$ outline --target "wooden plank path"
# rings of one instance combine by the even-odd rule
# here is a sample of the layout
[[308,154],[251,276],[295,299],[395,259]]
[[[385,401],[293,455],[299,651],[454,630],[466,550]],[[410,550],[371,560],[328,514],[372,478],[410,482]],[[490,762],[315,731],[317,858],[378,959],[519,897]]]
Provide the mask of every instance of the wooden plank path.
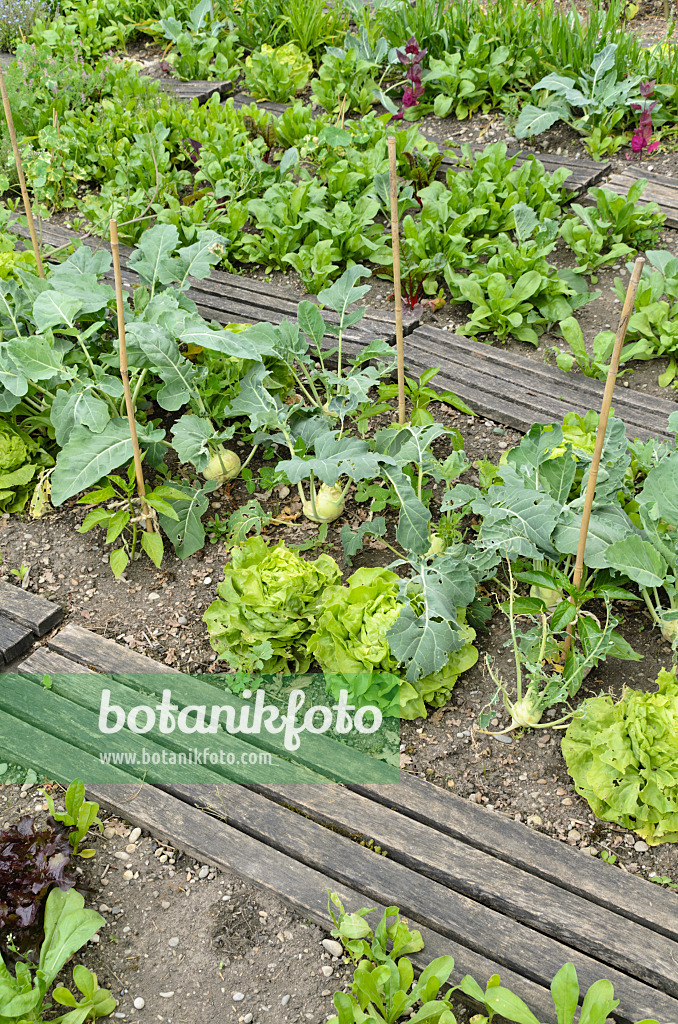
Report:
[[[535,422],[561,422],[565,414],[572,411],[582,414],[591,409],[600,409],[604,388],[604,382],[561,370],[534,359],[427,325],[419,327],[404,339],[406,369],[417,375],[429,367],[440,366],[441,370],[431,386],[451,390],[470,404],[474,411],[497,422],[525,431]],[[674,435],[668,432],[668,416],[678,409],[678,404],[662,398],[650,398],[639,391],[618,387],[613,398],[614,413],[625,422],[629,437],[644,440],[654,436],[673,440]]]
[[198,100],[199,105],[203,104],[216,93],[224,100],[232,91],[232,83],[228,81],[204,80],[183,81],[175,78],[160,78],[158,82],[161,90],[179,100],[189,102],[194,99]]
[[[200,281],[192,279],[192,285],[185,294],[195,303],[201,315],[208,321],[214,320],[221,324],[266,322],[279,323],[284,319],[296,320],[298,303],[303,298],[313,299],[313,296],[295,293],[289,286],[278,286],[262,281],[213,269],[209,277]],[[389,343],[395,343],[395,322],[393,313],[368,309],[363,318],[344,332],[345,350],[349,355],[355,355],[362,347],[379,338]],[[84,238],[62,227],[44,221],[41,226],[41,241],[56,248],[83,243],[96,250],[103,248],[110,252],[110,244],[102,238]],[[138,276],[127,266],[133,248],[121,245],[120,254],[124,285],[129,285],[138,283]],[[419,325],[419,317],[407,315],[404,320],[404,332],[409,332]],[[29,235],[27,228],[15,222],[10,228],[27,241]],[[338,323],[337,315],[327,310],[325,314],[328,323]],[[112,270],[104,276],[112,281]],[[329,345],[333,339],[327,339]],[[44,257],[49,260],[49,253]]]
[[39,596],[28,593],[20,587],[8,583],[0,582],[0,666],[7,666],[31,648],[35,641],[57,625],[63,617],[63,612],[60,607]]
[[[359,781],[344,785],[327,783],[331,760],[348,776],[367,756],[319,735],[313,752],[295,752],[296,785],[276,783],[270,766],[263,770],[215,767],[213,783],[195,785],[187,768],[174,780],[152,768],[116,769],[103,780],[96,745],[103,742],[90,728],[99,704],[103,671],[112,701],[128,708],[167,687],[179,708],[219,693],[206,677],[189,677],[84,629],[68,625],[31,654],[0,685],[0,757],[19,761],[67,784],[70,766],[88,766],[88,794],[109,810],[198,859],[230,871],[281,898],[301,914],[329,930],[326,891],[337,891],[348,910],[395,905],[422,931],[426,948],[412,958],[419,969],[444,952],[455,957],[454,983],[469,972],[482,986],[495,971],[545,1023],[555,1021],[548,985],[564,962],[574,962],[583,991],[599,977],[609,978],[621,1003],[611,1016],[622,1024],[650,1018],[666,1023],[678,1021],[678,903],[676,896],[439,788],[403,772],[398,785]],[[279,761],[286,755],[277,736],[247,736],[246,740],[230,735],[228,749],[259,752],[266,746]],[[121,750],[149,744],[148,738],[125,732]],[[174,748],[195,738],[163,737]],[[53,679],[49,690],[39,684],[46,671]],[[386,855],[378,854],[364,842],[378,844]],[[114,751],[111,735],[102,744]],[[49,747],[52,766],[40,747]]]
[[678,228],[678,179],[670,176],[648,171],[640,167],[628,166],[621,174],[614,174],[604,183],[605,187],[618,194],[626,196],[630,187],[640,178],[646,179],[648,183],[639,201],[641,205],[648,202],[656,202],[666,216],[666,226],[674,229]]

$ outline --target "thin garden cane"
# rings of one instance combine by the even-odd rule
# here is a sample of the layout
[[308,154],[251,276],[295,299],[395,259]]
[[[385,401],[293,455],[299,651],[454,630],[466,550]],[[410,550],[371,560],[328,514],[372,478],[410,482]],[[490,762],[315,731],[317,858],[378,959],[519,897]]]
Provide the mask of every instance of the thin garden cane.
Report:
[[125,401],[132,442],[135,472],[138,492],[141,500],[141,506],[147,532],[154,532],[152,515],[149,507],[145,501],[145,486],[139,445],[136,427],[135,415],[129,380],[124,319],[124,313],[117,220],[110,220],[110,234],[115,283],[120,361],[120,371],[124,392]]
[[[629,322],[634,306],[636,293],[645,261],[644,257],[637,257],[628,287],[617,330],[603,397],[594,451],[589,472],[572,584],[580,590],[583,573],[585,550],[597,480],[615,384],[618,372],[621,353]],[[566,657],[572,642],[573,622],[567,626],[567,636],[563,647],[562,658]]]
[[400,272],[399,225],[397,187],[396,140],[391,135],[388,140],[389,165],[390,177],[390,191],[392,246],[394,289],[395,320],[396,324],[396,344],[398,387],[398,423],[404,425],[406,421],[405,400],[404,352],[403,333],[402,304]]
[[24,176],[22,163],[17,141],[14,123],[3,73],[0,67],[0,88],[5,116],[9,133],[26,216],[35,257],[40,278],[46,278],[43,265],[30,202]]

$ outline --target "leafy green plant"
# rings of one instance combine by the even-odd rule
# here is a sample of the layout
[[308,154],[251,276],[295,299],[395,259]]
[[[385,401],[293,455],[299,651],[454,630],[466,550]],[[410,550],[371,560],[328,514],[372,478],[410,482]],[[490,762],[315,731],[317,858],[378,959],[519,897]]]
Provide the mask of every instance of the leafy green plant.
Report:
[[513,78],[513,71],[509,48],[505,46],[493,46],[492,42],[479,33],[475,33],[470,39],[464,49],[446,53],[441,60],[431,57],[429,70],[425,72],[422,79],[429,91],[436,93],[432,109],[438,117],[447,117],[451,112],[458,120],[468,117],[478,110],[485,112],[493,107]]
[[398,576],[387,569],[363,567],[352,575],[345,586],[334,585],[324,592],[322,613],[318,617],[315,631],[308,641],[308,648],[325,672],[327,688],[336,699],[343,688],[348,691],[350,701],[358,706],[369,704],[379,707],[384,715],[408,719],[427,717],[426,705],[442,706],[448,702],[458,676],[476,663],[478,654],[473,644],[476,632],[465,623],[465,608],[455,608],[453,626],[457,634],[453,642],[454,649],[441,669],[411,681],[397,676],[398,659],[392,654],[389,637],[394,633],[394,626],[405,606],[399,600]]
[[84,858],[91,858],[96,852],[92,849],[77,850],[80,844],[92,827],[96,826],[103,832],[103,825],[98,817],[99,805],[95,802],[85,800],[85,788],[82,781],[75,779],[69,785],[65,795],[65,812],[56,812],[52,796],[46,791],[42,792],[47,802],[53,819],[62,823],[71,830],[68,837],[74,853]]
[[389,957],[394,960],[404,955],[414,953],[424,948],[424,942],[418,930],[410,930],[407,921],[401,918],[399,909],[394,906],[386,908],[378,925],[374,931],[366,918],[372,910],[364,908],[352,913],[347,913],[337,893],[328,893],[328,910],[334,925],[331,935],[342,942],[351,961],[356,965],[364,958],[375,964],[385,961]]
[[312,61],[292,42],[278,48],[274,48],[264,43],[259,50],[254,51],[245,61],[245,86],[254,98],[283,102],[289,101],[306,86],[312,71]]
[[584,702],[573,719],[562,742],[562,750],[577,792],[586,799],[597,817],[632,829],[651,845],[667,842],[678,842],[678,780],[676,773],[678,750],[678,688],[675,671],[660,670],[656,691],[649,693],[627,687],[617,703],[609,694],[591,698]]
[[235,36],[222,32],[225,22],[214,19],[212,0],[200,0],[190,11],[184,23],[174,16],[174,8],[170,8],[165,14],[152,29],[160,32],[176,47],[176,51],[166,55],[165,59],[175,71],[178,77],[185,80],[201,80],[215,78],[230,81],[240,72],[243,49],[235,46]]
[[232,549],[232,563],[224,569],[224,579],[218,586],[219,598],[210,605],[204,616],[212,646],[220,657],[234,667],[252,671],[258,665],[268,672],[289,670],[306,671],[310,663],[307,643],[321,610],[325,591],[341,576],[336,562],[327,554],[321,554],[314,562],[306,561],[285,546],[284,541],[269,549],[262,537],[254,536]]
[[[52,1008],[47,995],[59,973],[68,961],[105,923],[103,918],[93,910],[85,909],[83,896],[72,888],[66,892],[54,888],[47,897],[44,921],[44,937],[40,949],[37,967],[28,960],[20,960],[16,966],[16,976],[12,975],[0,956],[0,1003],[3,1013],[3,1020],[11,1024],[44,1024],[44,1014]],[[51,995],[58,1004],[68,1007],[70,1012],[57,1018],[51,1017],[52,1024],[82,1024],[86,1021],[110,1015],[116,1007],[116,1001],[108,990],[99,988],[96,976],[82,965],[77,965],[73,972],[74,984],[84,998],[77,1000],[65,986],[56,986]]]
[[[522,110],[515,129],[517,138],[531,137],[541,133],[561,119],[583,135],[589,135],[595,127],[609,132],[624,118],[631,104],[639,98],[638,88],[642,76],[621,77],[616,66],[616,43],[608,43],[592,59],[590,71],[580,70],[578,74],[551,73],[544,77],[532,87],[533,94],[542,93],[539,107],[528,103]],[[575,116],[574,110],[580,110],[581,114]]]
[[[121,543],[110,552],[109,561],[110,568],[116,578],[124,572],[130,561],[137,558],[139,536],[141,548],[159,569],[164,553],[162,534],[157,529],[152,532],[145,530],[145,517],[142,513],[142,500],[136,495],[135,465],[131,462],[125,477],[118,474],[108,474],[104,485],[81,496],[77,502],[92,507],[77,532],[85,533],[95,528],[106,529],[105,544]],[[152,509],[166,518],[178,522],[179,517],[170,500],[183,500],[183,492],[168,485],[162,484],[146,491],[143,501]]]
[[36,484],[36,477],[42,467],[49,465],[52,460],[36,441],[26,431],[12,425],[0,418],[0,512],[18,512],[23,510]]
[[[474,415],[473,411],[460,399],[450,391],[437,391],[428,386],[434,379],[440,371],[440,367],[434,367],[422,372],[418,380],[405,376],[405,387],[406,397],[411,404],[411,409],[409,421],[413,426],[423,426],[434,423],[434,418],[428,408],[431,402],[441,402],[468,415]],[[396,398],[398,393],[398,383],[380,383],[379,388],[379,400],[389,402]]]
[[376,69],[372,60],[361,58],[356,50],[331,47],[326,50],[318,71],[318,77],[312,81],[311,88],[315,101],[329,113],[336,113],[342,110],[346,113],[352,109],[364,114],[372,108],[377,90],[377,84],[373,76]]

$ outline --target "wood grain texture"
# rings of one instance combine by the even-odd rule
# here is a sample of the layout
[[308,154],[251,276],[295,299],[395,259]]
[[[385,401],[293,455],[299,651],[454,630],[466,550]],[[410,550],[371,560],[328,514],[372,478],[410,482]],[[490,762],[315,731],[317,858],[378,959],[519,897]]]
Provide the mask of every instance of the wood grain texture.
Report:
[[[22,721],[4,711],[0,711],[0,760],[23,765],[34,770],[41,780],[55,781],[67,787],[77,777],[83,778],[92,783],[129,783],[132,777],[115,766],[101,764],[100,758],[88,755],[71,744],[57,738],[48,736],[38,728]],[[0,686],[1,690],[10,674],[4,674]]]
[[673,228],[678,228],[678,181],[674,178],[648,171],[629,167],[619,174],[613,174],[605,184],[606,188],[620,195],[626,196],[630,187],[640,178],[646,179],[648,183],[638,203],[657,202],[666,216],[666,226]]
[[225,81],[193,80],[189,81],[182,81],[172,78],[158,79],[160,90],[182,101],[190,101],[196,98],[200,105],[204,104],[215,92],[223,98],[227,97],[232,91],[232,83]]
[[[203,679],[178,672],[143,655],[138,654],[80,627],[70,624],[49,640],[49,649],[98,671],[108,673],[139,693],[152,694],[160,698],[165,687],[171,688],[173,701],[183,707],[199,702],[211,705],[218,702],[219,689],[215,689],[214,676]],[[360,751],[321,735],[308,734],[299,748],[292,753],[286,748],[284,735],[263,731],[248,738],[247,746],[268,752],[286,760],[291,760],[323,778],[348,782],[359,781],[393,781],[394,769]],[[239,697],[231,696],[228,701],[239,711],[249,705]],[[299,781],[312,781],[304,775]]]
[[38,595],[33,594],[9,583],[0,582],[0,613],[15,622],[25,626],[39,636],[43,635],[59,623],[63,617],[63,610],[57,605]]
[[353,791],[424,824],[556,885],[633,921],[650,927],[659,933],[678,940],[677,896],[645,880],[610,870],[609,866],[569,846],[443,790],[414,776],[403,774],[398,786],[352,786]]
[[[288,784],[322,782],[324,777],[290,759],[273,754],[262,758],[263,751],[240,737],[222,732],[216,735],[203,736],[176,731],[164,737],[162,745],[145,735],[137,736],[126,729],[121,733],[105,737],[106,750],[136,753],[139,763],[128,771],[153,783],[191,780],[195,784],[214,782],[247,784],[275,779]],[[29,675],[33,682],[22,678],[0,695],[0,706],[9,711],[16,706],[15,716],[38,726],[47,733],[69,741],[67,721],[72,720],[75,725],[70,741],[85,751],[96,754],[102,747],[102,737],[97,727],[103,687],[109,691],[111,703],[123,708],[126,713],[143,702],[154,708],[164,686],[171,687],[175,698],[174,685],[163,676],[164,683],[156,690],[144,684],[144,678],[136,678],[136,688],[88,670],[55,654],[49,651],[52,659],[59,659],[60,664],[51,669],[51,687],[46,697],[36,685],[43,677],[37,667],[46,659],[29,658],[16,669],[23,676]],[[216,755],[221,750],[235,760],[233,764],[201,765],[162,765],[162,746],[178,755],[203,751],[206,746]],[[220,690],[202,685],[198,687],[191,702],[204,700],[207,705],[221,704]],[[142,752],[160,755],[159,766],[142,767]],[[49,716],[54,707],[54,718]]]
[[[441,371],[432,384],[434,388],[450,389],[466,401],[476,412],[493,420],[526,431],[535,422],[561,422],[566,412],[575,411],[582,414],[601,405],[604,383],[568,373],[529,358],[428,326],[418,328],[405,338],[405,363],[414,372],[440,365]],[[668,417],[678,405],[665,399],[654,398],[651,403],[630,389],[617,388],[613,400],[614,413],[625,422],[630,437],[644,440],[650,437],[673,438],[668,431]]]
[[31,646],[35,638],[31,629],[21,625],[4,615],[0,613],[0,661],[9,664],[26,652]]
[[[321,825],[344,829],[349,834],[361,834],[388,852],[389,858],[474,900],[646,982],[678,995],[675,966],[678,961],[678,942],[588,901],[585,897],[567,892],[555,885],[412,819],[340,787],[316,786],[278,786],[266,785],[254,787],[257,793],[296,809]],[[494,815],[495,830],[501,830],[502,818]],[[240,802],[241,794],[237,792],[235,802]]]
[[[87,795],[132,824],[149,830],[153,835],[178,847],[189,855],[229,871],[283,900],[297,912],[328,931],[333,927],[327,907],[327,890],[337,892],[348,912],[354,912],[367,905],[376,909],[369,919],[374,928],[385,908],[373,900],[367,904],[362,894],[354,888],[338,884],[327,875],[275,851],[224,822],[201,812],[200,793],[194,793],[195,808],[169,794],[148,787],[118,786],[90,786]],[[428,928],[420,927],[426,948],[410,958],[419,971],[437,956],[452,955],[456,964],[450,981],[457,985],[465,974],[470,974],[483,986],[498,967],[495,962]],[[523,997],[541,1021],[556,1024],[549,991],[520,974],[504,968],[501,972],[501,982]],[[624,1016],[616,1018],[627,1024]]]
[[677,1019],[678,1001],[667,993],[678,990],[678,975],[666,982],[663,971],[653,985],[626,974],[561,942],[539,933],[512,918],[485,906],[353,841],[323,827],[280,805],[274,805],[257,794],[237,789],[226,793],[180,785],[167,788],[169,792],[190,803],[197,801],[221,814],[225,805],[228,822],[252,837],[332,878],[336,883],[356,888],[367,899],[398,906],[406,916],[507,969],[521,974],[545,987],[564,963],[569,961],[575,965],[582,988],[587,988],[603,975],[610,980],[620,1001],[620,1014],[628,1020],[640,1020],[652,1014],[669,1021]]

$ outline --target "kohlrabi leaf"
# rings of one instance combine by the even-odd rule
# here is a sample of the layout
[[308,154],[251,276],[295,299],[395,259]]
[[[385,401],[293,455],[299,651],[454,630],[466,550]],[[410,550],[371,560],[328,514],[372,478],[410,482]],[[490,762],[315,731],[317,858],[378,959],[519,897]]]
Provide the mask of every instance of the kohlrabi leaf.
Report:
[[662,585],[668,570],[667,564],[661,555],[649,541],[643,539],[639,536],[634,534],[610,545],[606,551],[606,561],[609,566],[622,572],[641,587],[658,587]]

